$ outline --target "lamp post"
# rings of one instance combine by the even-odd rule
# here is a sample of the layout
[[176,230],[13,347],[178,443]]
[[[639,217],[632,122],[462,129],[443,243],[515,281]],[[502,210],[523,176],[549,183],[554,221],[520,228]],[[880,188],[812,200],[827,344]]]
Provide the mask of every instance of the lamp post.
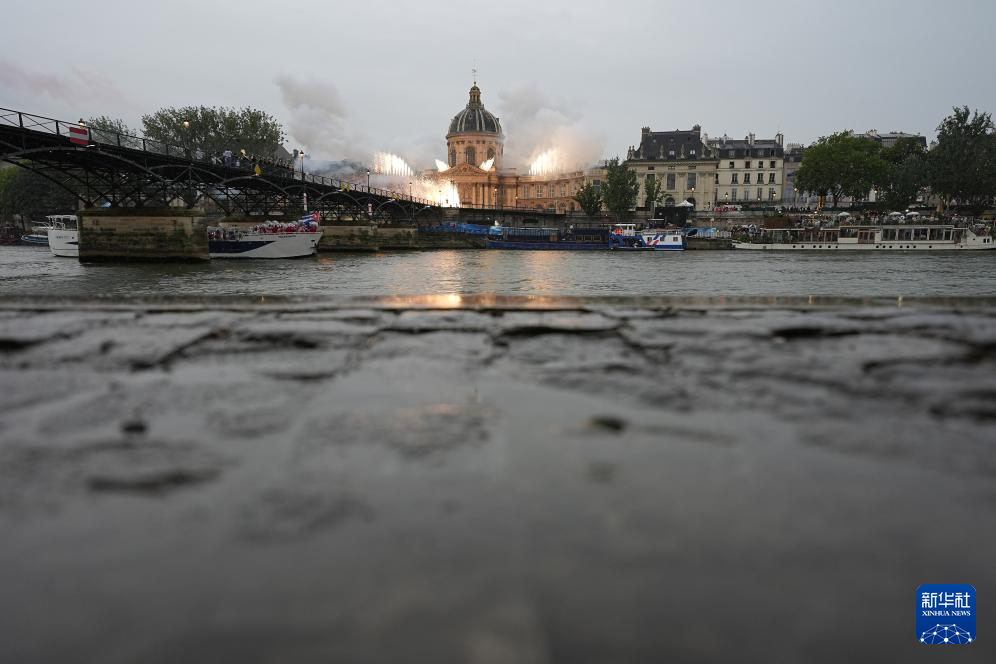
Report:
[[370,189],[370,175],[371,173],[369,169],[366,170],[367,182],[367,193],[369,193]]
[[413,199],[413,195],[412,190],[413,184],[411,180],[408,184],[409,184],[409,199],[411,200]]
[[185,153],[189,159],[191,155],[190,153],[189,130],[190,124],[188,120],[184,120],[182,123],[183,135],[183,141]]
[[302,146],[299,151],[299,157],[301,162],[302,183],[305,179],[305,151]]

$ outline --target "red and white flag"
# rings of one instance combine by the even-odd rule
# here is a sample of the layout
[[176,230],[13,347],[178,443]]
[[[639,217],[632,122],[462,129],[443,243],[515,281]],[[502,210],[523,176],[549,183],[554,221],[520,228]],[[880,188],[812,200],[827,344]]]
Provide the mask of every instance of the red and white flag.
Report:
[[69,126],[69,138],[70,142],[79,145],[89,145],[89,131],[87,127]]

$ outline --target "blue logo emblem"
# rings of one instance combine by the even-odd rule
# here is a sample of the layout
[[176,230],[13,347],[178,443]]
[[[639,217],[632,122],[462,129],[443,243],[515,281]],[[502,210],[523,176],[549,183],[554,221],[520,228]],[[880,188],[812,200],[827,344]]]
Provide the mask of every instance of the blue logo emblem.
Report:
[[923,644],[969,644],[976,640],[976,591],[970,584],[926,584],[919,587],[916,594],[917,610],[917,619],[916,623],[917,639]]

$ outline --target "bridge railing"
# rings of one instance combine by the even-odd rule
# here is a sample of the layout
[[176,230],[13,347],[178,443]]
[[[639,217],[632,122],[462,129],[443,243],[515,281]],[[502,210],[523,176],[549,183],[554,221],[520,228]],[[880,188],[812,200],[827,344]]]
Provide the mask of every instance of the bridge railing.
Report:
[[[11,126],[30,131],[40,132],[65,138],[79,138],[70,133],[70,128],[87,128],[89,143],[93,145],[106,145],[218,166],[252,174],[257,163],[267,163],[263,160],[243,158],[241,154],[233,154],[230,159],[195,148],[177,145],[140,136],[131,135],[113,131],[87,127],[84,122],[67,122],[10,109],[0,108],[0,126]],[[432,200],[406,195],[402,192],[355,184],[321,175],[308,174],[284,168],[287,172],[283,177],[350,192],[357,192],[424,206],[437,206]],[[267,175],[280,175],[272,170]]]

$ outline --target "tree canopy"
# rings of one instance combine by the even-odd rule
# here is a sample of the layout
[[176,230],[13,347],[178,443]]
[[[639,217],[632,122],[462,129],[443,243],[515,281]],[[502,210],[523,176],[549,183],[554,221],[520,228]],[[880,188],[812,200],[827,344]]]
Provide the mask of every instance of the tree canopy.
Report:
[[576,201],[589,219],[598,215],[601,211],[603,203],[601,193],[596,189],[592,183],[588,182],[583,185],[573,197],[573,200]]
[[617,221],[621,222],[626,218],[636,202],[639,189],[637,175],[625,165],[620,163],[618,158],[613,158],[607,162],[606,167],[607,171],[606,180],[602,189],[602,196],[606,208],[617,217]]
[[241,109],[222,107],[188,106],[184,107],[167,107],[142,117],[143,129],[146,137],[193,149],[199,149],[207,153],[220,154],[227,150],[237,153],[242,150],[251,155],[272,156],[285,138],[282,126],[276,118],[263,111],[247,107]]
[[927,152],[921,142],[913,138],[906,137],[898,140],[894,146],[881,150],[881,156],[885,164],[884,176],[877,185],[881,196],[880,201],[885,208],[893,210],[901,210],[914,203],[928,185]]
[[0,167],[0,219],[9,220],[16,214],[25,219],[37,219],[47,214],[74,212],[77,206],[77,198],[71,193],[54,182],[28,169],[15,166]]
[[937,145],[929,152],[929,179],[932,191],[947,202],[956,202],[978,209],[983,208],[996,194],[996,138],[993,121],[989,113],[970,112],[966,106],[953,109],[953,114],[945,118],[938,127]]
[[822,137],[813,145],[806,149],[802,163],[795,177],[796,188],[816,195],[833,197],[833,206],[837,206],[841,195],[846,195],[858,200],[867,195],[872,188],[884,180],[887,168],[880,154],[881,148],[878,143],[868,138],[856,136],[849,132],[839,132],[826,137]]

